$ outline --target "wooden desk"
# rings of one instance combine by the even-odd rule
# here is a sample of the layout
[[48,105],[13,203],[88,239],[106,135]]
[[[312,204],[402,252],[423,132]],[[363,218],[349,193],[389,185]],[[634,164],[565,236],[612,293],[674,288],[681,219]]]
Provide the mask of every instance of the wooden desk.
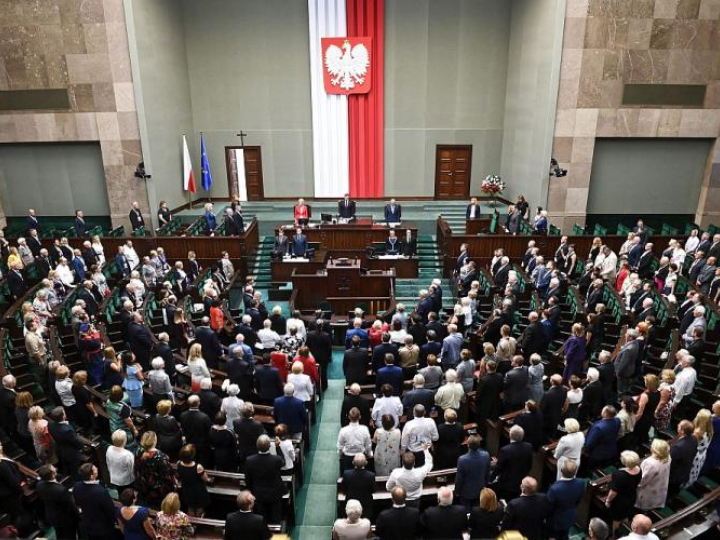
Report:
[[[385,242],[389,235],[390,228],[383,224],[374,224],[370,218],[360,218],[353,222],[345,224],[322,224],[312,227],[306,227],[302,228],[309,242],[319,242],[321,248],[332,252],[353,251],[363,251],[374,242]],[[409,228],[412,232],[413,238],[417,238],[417,225],[407,222],[402,225],[394,228],[398,237],[403,240]],[[296,227],[282,227],[284,234],[290,238],[295,233]]]
[[[299,262],[293,259],[275,260],[271,262],[272,281],[285,282],[291,281],[292,275],[295,270],[302,274],[311,274],[326,268],[329,252],[325,249],[321,249],[315,252],[314,258],[306,262]],[[369,258],[363,251],[360,266],[369,270],[378,270],[387,271],[394,269],[396,278],[414,278],[418,277],[419,258],[415,257],[409,258],[386,259],[380,258]]]
[[365,257],[364,266],[370,270],[381,270],[386,271],[394,269],[397,278],[418,278],[419,257],[401,258],[393,259],[371,258]]
[[466,228],[465,235],[474,235],[489,231],[492,219],[488,217],[489,218],[484,218],[466,219]]

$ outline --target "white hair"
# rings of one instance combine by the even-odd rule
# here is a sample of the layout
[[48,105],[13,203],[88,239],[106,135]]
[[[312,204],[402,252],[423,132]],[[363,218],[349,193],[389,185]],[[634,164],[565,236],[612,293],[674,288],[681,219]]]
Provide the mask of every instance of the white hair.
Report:
[[240,390],[239,386],[236,384],[230,384],[227,388],[226,393],[231,396],[236,396],[239,394]]
[[164,361],[161,357],[157,357],[152,360],[151,364],[153,369],[158,370],[164,368]]
[[599,378],[599,372],[596,368],[592,367],[588,369],[587,375],[587,379],[592,382],[597,381]]
[[284,385],[283,390],[285,396],[288,397],[293,396],[295,388],[293,383],[289,382]]
[[348,520],[352,522],[359,520],[362,515],[363,508],[360,502],[354,499],[351,499],[347,501],[345,509]]
[[524,437],[524,430],[521,426],[517,425],[513,425],[509,431],[510,440],[514,442],[521,442]]
[[453,383],[456,382],[457,378],[457,372],[453,369],[448,369],[445,374],[446,381],[449,383]]
[[212,388],[212,379],[207,377],[204,378],[200,380],[200,388],[203,390],[208,390]]

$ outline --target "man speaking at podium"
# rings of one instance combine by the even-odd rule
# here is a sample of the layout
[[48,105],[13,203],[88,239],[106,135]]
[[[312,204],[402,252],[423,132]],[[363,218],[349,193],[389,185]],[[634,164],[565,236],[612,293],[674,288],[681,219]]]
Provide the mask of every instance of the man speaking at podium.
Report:
[[301,228],[297,228],[296,233],[292,238],[290,245],[291,254],[295,257],[304,258],[306,257],[307,250],[308,246],[307,237],[303,233]]
[[338,214],[340,218],[347,219],[354,219],[356,212],[356,205],[355,201],[351,200],[348,193],[346,193],[343,199],[338,202]]

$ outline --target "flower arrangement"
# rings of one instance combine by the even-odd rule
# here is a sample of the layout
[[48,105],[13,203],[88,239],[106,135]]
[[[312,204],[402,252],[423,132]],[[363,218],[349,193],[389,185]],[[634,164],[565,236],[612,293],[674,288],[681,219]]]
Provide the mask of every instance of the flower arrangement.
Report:
[[495,196],[503,191],[506,187],[500,176],[496,175],[487,175],[481,185],[481,190],[485,193],[490,195]]

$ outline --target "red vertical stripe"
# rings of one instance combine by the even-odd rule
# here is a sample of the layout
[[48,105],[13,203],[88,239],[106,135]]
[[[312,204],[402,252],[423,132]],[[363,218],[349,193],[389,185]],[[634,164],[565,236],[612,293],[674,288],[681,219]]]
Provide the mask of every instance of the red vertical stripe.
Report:
[[372,84],[371,90],[366,94],[349,95],[348,99],[349,117],[349,183],[351,197],[383,197],[384,191],[384,0],[347,0],[346,6],[347,20],[347,35],[351,37],[372,36],[372,56],[371,60]]

